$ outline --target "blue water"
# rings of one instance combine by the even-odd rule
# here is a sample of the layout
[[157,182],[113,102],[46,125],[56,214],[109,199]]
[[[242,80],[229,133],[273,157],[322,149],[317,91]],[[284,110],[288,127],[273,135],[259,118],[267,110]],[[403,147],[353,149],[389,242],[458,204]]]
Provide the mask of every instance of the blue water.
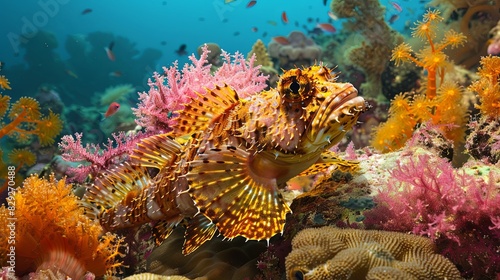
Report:
[[[322,0],[295,1],[291,0],[259,1],[252,8],[246,8],[248,0],[237,0],[226,5],[223,0],[201,0],[183,1],[161,0],[148,1],[88,0],[84,1],[64,0],[14,1],[1,0],[0,17],[2,21],[0,28],[0,61],[7,63],[2,74],[9,74],[13,90],[9,92],[12,96],[29,95],[42,83],[57,84],[61,82],[70,93],[76,96],[85,95],[121,83],[131,83],[140,90],[147,89],[146,80],[154,70],[158,70],[163,66],[169,66],[177,59],[181,65],[188,62],[187,55],[180,56],[175,52],[181,44],[187,44],[187,54],[194,53],[199,45],[208,42],[214,42],[230,53],[239,51],[246,55],[250,50],[253,43],[259,38],[268,44],[274,36],[287,35],[294,30],[312,30],[318,22],[328,22],[329,0],[325,7]],[[68,38],[77,34],[83,38],[95,32],[104,32],[94,47],[98,49],[91,57],[80,58],[85,61],[68,60],[70,56],[65,45]],[[424,6],[418,1],[411,1],[397,0],[403,8],[400,18],[391,26],[402,33],[406,22],[418,19]],[[31,57],[26,57],[26,49],[22,43],[31,41],[36,31],[46,31],[52,33],[57,41],[57,47],[48,51],[53,44],[42,41],[36,43],[40,49],[39,54]],[[106,57],[104,49],[111,41],[115,41],[116,62],[110,62]],[[155,49],[159,56],[137,63],[131,59],[139,59],[144,49]],[[97,78],[89,73],[103,69],[109,73],[116,71],[124,72],[122,77],[118,79],[104,75]],[[381,0],[382,4],[387,6],[386,19],[397,12],[388,0]],[[287,24],[283,23],[281,18],[282,12],[286,12],[289,20]],[[124,40],[133,45],[124,53],[125,43],[119,44]],[[341,20],[332,22],[337,29],[341,28]],[[69,70],[79,78],[72,80]],[[92,9],[91,13],[81,14],[85,9]],[[11,67],[17,68],[14,72],[5,71]],[[75,44],[85,45],[82,39]],[[129,51],[133,47],[136,53]],[[54,60],[60,64],[53,65]],[[32,82],[31,87],[26,84]]]
[[[0,28],[1,40],[0,51],[3,60],[8,64],[22,62],[21,54],[15,55],[22,51],[15,37],[25,34],[27,38],[35,30],[44,30],[54,32],[61,44],[69,34],[85,34],[95,31],[109,32],[126,37],[137,44],[138,49],[149,47],[158,48],[164,53],[160,64],[170,64],[174,59],[179,59],[174,52],[182,43],[187,44],[189,53],[196,51],[196,47],[205,42],[217,42],[224,49],[231,52],[238,50],[246,53],[257,38],[261,38],[268,42],[274,36],[287,34],[291,31],[298,29],[295,25],[296,21],[300,27],[307,22],[307,18],[317,18],[322,22],[328,21],[328,6],[323,5],[323,0],[309,1],[259,1],[251,8],[246,8],[248,1],[238,0],[225,5],[223,0],[199,0],[187,1],[157,0],[148,2],[109,0],[105,1],[47,0],[17,2],[2,0],[0,15],[2,22]],[[400,1],[406,10],[401,16],[409,15],[421,6],[416,0],[411,7],[409,1]],[[284,24],[281,20],[281,14],[284,10],[288,14],[290,23]],[[402,18],[394,24],[399,29],[406,19]],[[388,1],[382,1],[382,4],[388,5],[388,14],[393,10]],[[89,13],[82,16],[82,11],[88,8],[93,10]],[[259,32],[253,32],[251,27],[257,27]],[[278,24],[274,27],[269,21],[273,21]],[[316,22],[308,24],[312,29]],[[262,37],[265,31],[269,35]],[[60,52],[65,52],[60,45]],[[160,43],[166,42],[165,47]],[[333,24],[340,28],[340,24]]]

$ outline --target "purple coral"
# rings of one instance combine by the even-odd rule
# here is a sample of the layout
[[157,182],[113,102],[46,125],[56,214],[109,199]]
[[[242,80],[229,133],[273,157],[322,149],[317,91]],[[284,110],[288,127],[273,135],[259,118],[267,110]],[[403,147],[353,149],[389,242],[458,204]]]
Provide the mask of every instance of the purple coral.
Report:
[[489,171],[487,178],[480,177],[481,169],[468,168],[477,173],[474,177],[464,170],[456,170],[444,159],[427,155],[422,155],[404,164],[399,162],[397,168],[391,172],[393,180],[388,183],[388,187],[376,196],[376,201],[379,206],[366,214],[365,225],[369,228],[374,228],[404,232],[410,231],[415,234],[427,236],[435,241],[440,252],[452,260],[460,269],[466,277],[472,277],[476,279],[492,277],[496,271],[500,271],[500,256],[497,252],[500,248],[498,241],[500,237],[500,190],[497,185],[500,178],[493,170]]
[[266,81],[268,77],[263,75],[259,70],[261,66],[254,66],[255,60],[255,55],[246,61],[244,56],[238,52],[231,56],[228,52],[222,51],[222,55],[224,63],[213,75],[210,70],[212,68],[207,59],[210,51],[206,45],[202,47],[202,54],[198,60],[193,54],[189,58],[193,64],[186,64],[180,72],[176,61],[170,68],[163,67],[164,74],[154,73],[152,80],[147,81],[151,89],[147,92],[138,93],[140,102],[137,108],[132,109],[137,117],[136,122],[150,131],[159,132],[169,131],[171,126],[175,124],[175,112],[182,109],[183,104],[189,102],[191,98],[195,97],[197,92],[203,94],[205,93],[205,88],[213,89],[217,85],[227,84],[233,88],[238,93],[239,97],[243,98],[260,91],[266,87]]

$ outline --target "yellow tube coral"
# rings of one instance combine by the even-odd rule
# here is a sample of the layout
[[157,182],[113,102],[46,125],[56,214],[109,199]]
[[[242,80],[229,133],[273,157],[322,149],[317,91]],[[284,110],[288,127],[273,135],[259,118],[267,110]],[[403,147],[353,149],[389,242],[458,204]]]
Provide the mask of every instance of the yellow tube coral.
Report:
[[[116,260],[124,246],[123,240],[112,234],[106,234],[102,236],[102,229],[98,222],[91,220],[84,215],[84,210],[79,204],[77,197],[72,194],[71,185],[67,185],[64,179],[57,181],[52,174],[49,180],[31,176],[24,181],[22,188],[9,188],[9,197],[6,205],[0,207],[0,232],[3,240],[0,240],[0,266],[15,266],[14,270],[19,277],[32,272],[50,269],[54,272],[61,273],[73,279],[81,279],[88,270],[97,276],[114,274],[122,264]],[[14,262],[12,262],[12,253],[14,253]],[[9,240],[14,236],[13,241]]]

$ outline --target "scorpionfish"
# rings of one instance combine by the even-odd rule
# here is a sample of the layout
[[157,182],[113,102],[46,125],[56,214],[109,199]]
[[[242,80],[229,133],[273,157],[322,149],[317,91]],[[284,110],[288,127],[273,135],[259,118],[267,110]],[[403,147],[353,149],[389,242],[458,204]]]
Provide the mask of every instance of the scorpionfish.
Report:
[[176,225],[182,224],[186,227],[183,254],[190,254],[217,233],[228,239],[241,236],[250,240],[268,240],[274,235],[283,231],[286,215],[290,210],[280,193],[289,179],[319,166],[323,168],[341,162],[328,149],[341,140],[357,121],[358,116],[369,107],[351,83],[338,83],[332,70],[321,64],[306,68],[285,71],[274,88],[243,99],[228,85],[216,86],[203,94],[199,93],[177,113],[177,124],[171,132],[142,139],[131,153],[130,159],[114,168],[99,174],[85,196],[103,227],[109,230],[138,226],[145,223],[153,223],[153,232],[158,243],[165,239]]

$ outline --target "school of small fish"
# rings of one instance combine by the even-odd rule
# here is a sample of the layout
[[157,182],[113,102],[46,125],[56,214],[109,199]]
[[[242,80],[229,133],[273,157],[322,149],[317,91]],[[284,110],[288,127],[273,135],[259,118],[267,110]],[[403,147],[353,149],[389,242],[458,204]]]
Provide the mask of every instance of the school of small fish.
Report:
[[268,240],[274,235],[283,231],[286,214],[291,211],[280,194],[289,179],[334,165],[355,166],[355,162],[343,161],[327,150],[334,145],[357,123],[358,116],[368,107],[351,84],[338,82],[332,70],[320,64],[306,68],[288,70],[280,77],[277,87],[243,99],[228,85],[222,85],[197,95],[176,114],[178,123],[171,132],[142,139],[131,153],[130,160],[98,175],[93,185],[89,187],[84,197],[93,215],[97,215],[102,226],[109,230],[133,227],[152,222],[156,239],[159,244],[169,235],[173,228],[181,224],[185,226],[185,240],[182,251],[185,255],[191,253],[217,233],[228,239],[240,236],[252,240]]

